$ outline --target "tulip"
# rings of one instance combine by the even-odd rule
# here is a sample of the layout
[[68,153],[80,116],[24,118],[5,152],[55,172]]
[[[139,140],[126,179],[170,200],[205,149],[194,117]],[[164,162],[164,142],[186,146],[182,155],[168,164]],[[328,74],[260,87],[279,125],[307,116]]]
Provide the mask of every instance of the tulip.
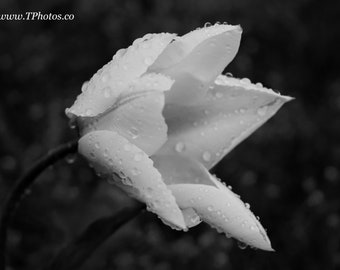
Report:
[[198,224],[203,220],[219,231],[251,246],[265,250],[272,250],[270,241],[264,229],[247,205],[222,182],[208,171],[237,145],[270,118],[283,104],[292,99],[264,87],[260,83],[254,84],[247,79],[240,79],[220,74],[232,60],[238,51],[242,31],[240,27],[226,24],[216,24],[197,29],[181,37],[169,33],[149,34],[134,41],[130,47],[118,51],[110,62],[102,67],[91,79],[82,86],[82,91],[71,108],[66,109],[67,116],[77,124],[80,132],[79,151],[92,165],[96,172],[113,184],[119,187],[132,197],[145,203],[148,210],[156,214],[166,224],[176,229],[185,230]]

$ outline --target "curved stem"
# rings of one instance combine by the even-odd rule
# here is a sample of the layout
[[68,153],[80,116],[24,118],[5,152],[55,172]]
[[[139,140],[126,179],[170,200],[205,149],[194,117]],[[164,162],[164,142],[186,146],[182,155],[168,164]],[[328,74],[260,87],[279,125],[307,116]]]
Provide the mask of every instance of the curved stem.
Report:
[[65,247],[59,251],[58,255],[54,258],[51,264],[45,270],[75,270],[80,268],[91,256],[97,248],[101,245],[123,225],[125,224],[135,217],[145,209],[145,204],[137,203],[133,206],[124,208],[110,216],[101,218],[93,222],[75,239]]
[[6,253],[7,233],[7,229],[11,218],[16,207],[23,197],[26,191],[34,182],[37,177],[47,168],[52,165],[59,160],[65,157],[69,154],[77,152],[78,142],[76,141],[72,141],[59,146],[50,151],[36,162],[18,181],[12,192],[10,193],[8,198],[3,208],[0,224],[0,270],[4,270],[6,265]]

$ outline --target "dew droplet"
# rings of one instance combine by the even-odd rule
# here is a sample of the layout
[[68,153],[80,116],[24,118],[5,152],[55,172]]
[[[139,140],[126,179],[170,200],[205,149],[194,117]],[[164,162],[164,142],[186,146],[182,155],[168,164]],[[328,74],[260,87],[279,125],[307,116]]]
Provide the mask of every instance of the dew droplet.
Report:
[[213,209],[213,206],[208,206],[207,209],[209,212],[213,211],[214,207]]
[[128,177],[125,176],[125,177],[120,178],[122,179],[122,183],[125,185],[132,186],[133,185],[132,180]]
[[144,63],[147,65],[151,65],[152,63],[152,59],[150,57],[146,57],[144,60]]
[[256,227],[252,225],[248,228],[250,228],[250,230],[255,231],[256,229]]
[[207,162],[209,162],[211,159],[211,153],[207,151],[203,153],[203,160]]
[[95,144],[95,148],[98,149],[100,148],[100,145],[97,141]]
[[247,209],[250,209],[250,204],[248,203],[246,203],[244,204]]
[[130,151],[131,149],[131,145],[130,144],[126,144],[125,146],[124,144],[124,150],[126,151]]
[[175,146],[176,153],[177,151],[179,153],[184,151],[185,149],[185,144],[182,142],[178,142]]
[[111,157],[108,161],[110,166],[113,167],[114,163],[113,159]]
[[141,161],[143,157],[142,153],[137,153],[136,155],[135,153],[134,160],[137,161]]
[[204,25],[204,27],[209,27],[213,25],[209,22],[206,22]]
[[267,112],[268,106],[264,106],[257,109],[257,114],[260,116],[265,116]]
[[197,215],[195,215],[190,218],[190,219],[192,223],[196,223],[200,222],[200,217]]
[[141,174],[141,171],[137,168],[133,168],[132,170],[132,174],[136,176],[137,175]]
[[238,240],[237,244],[239,248],[243,250],[247,248],[248,245],[243,242],[239,241]]
[[81,92],[85,92],[87,89],[89,84],[87,80],[86,82],[84,82],[81,88]]
[[103,94],[105,98],[109,98],[111,95],[111,88],[109,87],[105,87],[103,90]]
[[244,79],[241,79],[241,82],[248,84],[252,83],[251,82],[250,79],[246,78],[242,78]]
[[85,116],[90,116],[92,114],[92,110],[91,109],[87,109],[85,112]]
[[132,138],[133,139],[134,139],[138,138],[139,134],[139,130],[135,127],[132,127],[130,130],[130,134]]
[[[71,119],[69,122],[69,126],[71,129],[75,129],[77,127],[76,123],[77,122]],[[69,112],[68,108],[66,113]]]
[[222,98],[223,97],[223,93],[218,91],[216,92],[215,93],[215,97],[218,98]]
[[69,154],[71,155],[67,155],[65,158],[65,161],[69,164],[73,164],[75,161],[77,156],[74,154]]

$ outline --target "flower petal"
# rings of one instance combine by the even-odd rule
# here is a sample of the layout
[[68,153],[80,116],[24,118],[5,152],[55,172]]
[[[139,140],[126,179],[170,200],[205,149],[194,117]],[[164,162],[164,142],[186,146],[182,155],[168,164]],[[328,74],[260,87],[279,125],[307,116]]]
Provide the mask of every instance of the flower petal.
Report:
[[175,36],[174,34],[164,33],[159,34],[149,34],[135,41],[129,48],[119,50],[110,62],[105,65],[93,76],[89,82],[84,84],[82,88],[82,93],[77,98],[77,99],[71,108],[66,109],[66,113],[71,120],[76,117],[83,116],[92,117],[104,112],[112,106],[116,101],[116,100],[128,86],[131,81],[145,73],[147,69],[156,59]]
[[188,157],[181,155],[154,155],[150,158],[154,161],[154,167],[161,173],[163,180],[167,185],[188,183],[191,184],[196,184],[211,185],[217,187],[216,183],[211,180],[211,175],[204,166],[195,160],[191,159]]
[[141,201],[146,203],[148,210],[155,213],[169,224],[182,229],[186,228],[182,214],[176,203],[175,199],[172,194],[163,181],[161,175],[153,166],[153,162],[143,151],[115,132],[109,131],[95,131],[87,134],[79,140],[79,153],[83,155],[94,167],[97,172],[105,177],[112,183],[116,182],[121,187],[131,196]]
[[168,186],[176,198],[178,205],[182,208],[193,208],[202,219],[220,232],[224,232],[229,237],[231,236],[242,242],[253,247],[269,251],[273,251],[269,240],[265,231],[259,222],[253,214],[238,197],[233,192],[226,188],[223,190],[211,186],[196,184],[177,184]]
[[187,227],[190,228],[191,228],[200,224],[202,221],[200,217],[195,211],[194,209],[190,208],[185,208],[187,209],[183,209],[182,212],[184,219],[185,222]]
[[[188,183],[202,184],[207,185],[211,185],[217,188],[217,185],[212,179],[211,175],[204,166],[196,161],[189,158],[185,156],[179,155],[155,155],[151,157],[154,162],[154,166],[161,174],[164,182],[168,185]],[[201,219],[197,214],[192,208],[181,209],[187,227],[190,228],[195,226],[201,223]],[[178,145],[178,150],[182,150],[181,145]]]
[[265,88],[258,84],[252,84],[248,79],[242,79],[230,78],[220,75],[216,80],[214,84],[206,95],[194,106],[184,106],[172,104],[167,104],[163,112],[168,128],[168,140],[157,153],[160,154],[179,154],[176,150],[176,145],[182,144],[184,151],[180,153],[191,157],[203,163],[208,169],[214,166],[219,160],[270,118],[286,102],[293,98],[282,96],[269,89]]
[[168,75],[176,81],[170,92],[166,92],[166,103],[185,104],[192,104],[209,89],[207,88],[212,82],[224,69],[232,60],[238,51],[242,29],[238,26],[216,24],[214,25],[193,31],[181,37],[176,38],[176,40],[169,45],[157,59],[153,65],[149,67],[149,71],[156,71]]
[[131,86],[133,89],[130,95],[127,94],[117,100],[115,106],[105,113],[93,118],[79,118],[78,121],[82,135],[95,130],[109,130],[117,132],[122,136],[141,149],[150,156],[155,152],[163,145],[167,138],[167,127],[162,112],[164,105],[164,95],[162,91],[168,90],[171,86],[172,82],[169,78],[159,74],[149,74],[137,80]]

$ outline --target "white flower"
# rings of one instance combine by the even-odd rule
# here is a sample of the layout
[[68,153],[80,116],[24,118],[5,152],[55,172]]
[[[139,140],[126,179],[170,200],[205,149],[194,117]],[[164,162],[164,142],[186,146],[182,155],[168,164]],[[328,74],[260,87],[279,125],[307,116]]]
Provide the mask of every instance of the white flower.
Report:
[[77,122],[81,135],[79,142],[79,151],[94,167],[97,172],[138,200],[146,203],[148,210],[154,212],[168,225],[183,230],[196,225],[202,220],[221,231],[251,246],[266,250],[272,250],[270,242],[264,229],[249,209],[249,205],[243,203],[235,194],[208,171],[238,144],[271,117],[290,97],[280,95],[260,84],[253,84],[247,79],[239,79],[220,75],[224,68],[232,61],[238,50],[242,31],[239,26],[215,24],[215,25],[195,30],[181,37],[169,33],[149,34],[135,41],[129,48],[118,51],[111,61],[96,73],[90,80],[83,85],[81,93],[72,107],[66,110],[68,117]]

